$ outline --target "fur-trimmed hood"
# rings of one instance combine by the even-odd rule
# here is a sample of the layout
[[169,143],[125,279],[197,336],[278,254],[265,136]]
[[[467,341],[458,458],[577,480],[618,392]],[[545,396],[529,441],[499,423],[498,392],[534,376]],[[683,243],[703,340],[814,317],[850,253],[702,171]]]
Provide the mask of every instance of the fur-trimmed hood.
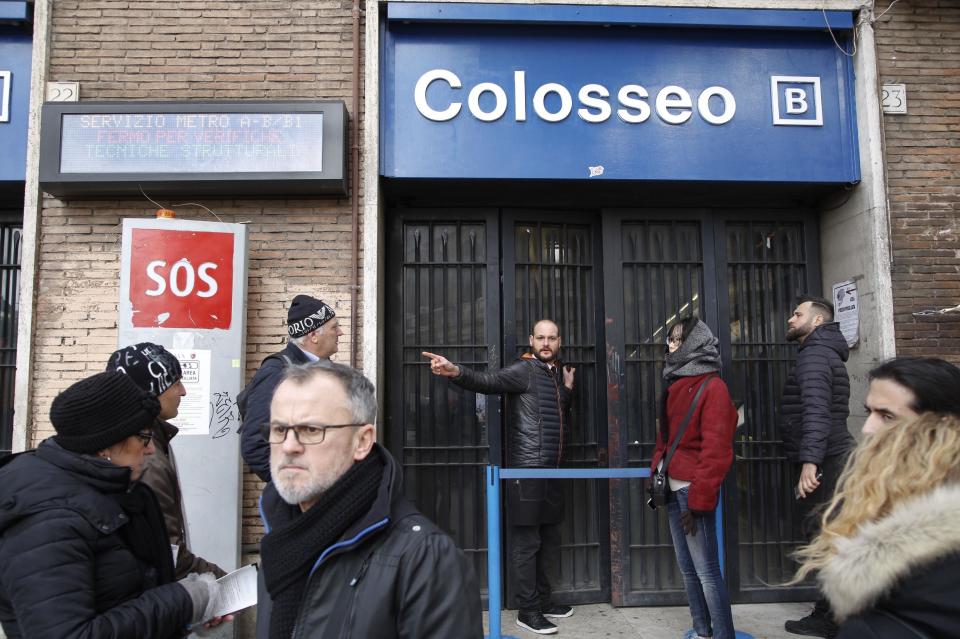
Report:
[[854,537],[840,539],[837,543],[837,553],[819,574],[822,589],[839,621],[858,614],[875,605],[892,591],[902,579],[942,558],[960,553],[960,484],[949,484],[937,488],[929,493],[903,502],[884,518],[863,525]]

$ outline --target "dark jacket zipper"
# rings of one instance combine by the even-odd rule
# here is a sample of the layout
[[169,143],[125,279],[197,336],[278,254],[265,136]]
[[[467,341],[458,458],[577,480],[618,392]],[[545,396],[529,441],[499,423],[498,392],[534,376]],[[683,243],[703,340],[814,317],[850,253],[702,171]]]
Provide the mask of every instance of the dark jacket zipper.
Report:
[[[564,412],[560,395],[559,385],[555,374],[551,373],[551,378],[554,383],[558,409],[560,425],[560,436],[558,448],[558,455],[556,465],[559,469],[561,463],[563,446],[563,437],[564,427],[563,414]],[[560,373],[562,376],[562,371]]]
[[358,589],[352,593],[350,600],[350,607],[346,619],[346,623],[343,627],[341,635],[342,639],[349,639],[352,627],[353,629],[356,607],[356,602],[359,595],[358,585],[365,575],[369,566],[372,553],[364,560],[358,572],[349,583],[350,588]]

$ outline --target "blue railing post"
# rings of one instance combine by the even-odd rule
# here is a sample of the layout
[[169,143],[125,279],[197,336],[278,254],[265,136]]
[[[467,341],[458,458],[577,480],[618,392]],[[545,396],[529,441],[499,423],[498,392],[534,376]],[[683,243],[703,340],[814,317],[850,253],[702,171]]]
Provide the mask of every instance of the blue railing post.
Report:
[[488,556],[488,605],[489,639],[501,639],[501,606],[500,541],[500,487],[499,466],[491,465],[487,467],[487,534]]
[[[649,477],[650,471],[646,468],[598,468],[518,469],[510,468],[502,469],[498,466],[492,465],[486,469],[487,495],[488,588],[488,612],[489,632],[488,639],[518,639],[509,635],[501,635],[502,581],[500,570],[501,558],[500,504],[501,494],[500,481],[506,479],[542,478],[557,479],[639,479]],[[717,522],[717,538],[721,571],[725,568],[722,496],[716,512]],[[738,630],[736,634],[738,639],[752,639],[752,635]],[[642,507],[632,503],[630,507]]]

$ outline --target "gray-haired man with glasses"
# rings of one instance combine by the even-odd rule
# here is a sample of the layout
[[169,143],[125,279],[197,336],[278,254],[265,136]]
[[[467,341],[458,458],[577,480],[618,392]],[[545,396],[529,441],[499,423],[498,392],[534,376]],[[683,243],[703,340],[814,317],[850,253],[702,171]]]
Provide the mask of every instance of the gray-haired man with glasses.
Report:
[[269,445],[271,478],[261,498],[260,508],[267,532],[261,543],[261,575],[257,620],[257,637],[374,637],[386,639],[397,637],[478,639],[483,636],[479,587],[474,571],[454,542],[418,511],[403,496],[400,468],[389,453],[375,442],[376,399],[373,386],[359,371],[337,364],[322,366],[313,363],[287,367],[270,404],[270,422],[260,426],[260,434]]

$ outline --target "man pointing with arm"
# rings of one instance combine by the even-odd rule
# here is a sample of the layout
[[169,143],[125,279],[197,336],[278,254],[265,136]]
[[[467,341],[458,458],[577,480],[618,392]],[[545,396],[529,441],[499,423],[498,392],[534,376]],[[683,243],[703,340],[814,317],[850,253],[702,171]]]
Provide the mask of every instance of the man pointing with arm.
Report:
[[[447,378],[464,389],[484,394],[505,394],[509,396],[510,414],[508,426],[507,465],[514,468],[557,468],[561,460],[564,434],[569,425],[569,410],[575,373],[575,368],[561,365],[558,356],[561,341],[557,324],[544,318],[536,323],[529,337],[530,350],[504,369],[491,372],[476,371],[451,362],[441,355],[422,352],[429,359],[432,374]],[[515,582],[519,610],[516,624],[537,634],[555,634],[558,628],[546,618],[569,617],[573,612],[571,607],[552,603],[550,580],[547,573],[555,571],[559,563],[560,524],[563,518],[563,496],[556,480],[527,479],[509,481],[507,489],[512,555],[510,563]]]

